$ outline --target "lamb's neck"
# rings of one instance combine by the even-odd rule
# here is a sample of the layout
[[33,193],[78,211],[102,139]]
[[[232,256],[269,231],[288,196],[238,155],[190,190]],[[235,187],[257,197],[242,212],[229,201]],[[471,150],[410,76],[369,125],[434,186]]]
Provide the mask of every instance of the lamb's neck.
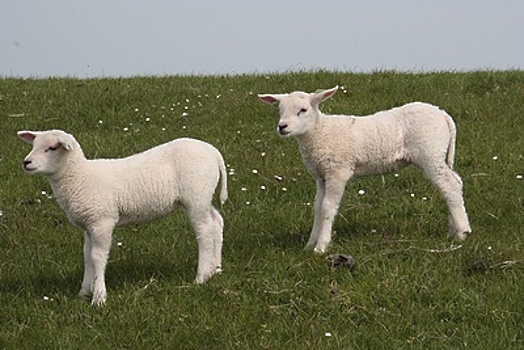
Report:
[[299,147],[299,149],[302,155],[306,153],[311,153],[311,151],[317,148],[317,143],[324,138],[324,134],[326,129],[326,119],[324,115],[320,115],[315,125],[315,127],[305,133],[301,134],[296,137]]
[[67,160],[67,165],[63,167],[56,172],[48,176],[49,181],[54,193],[55,197],[59,200],[64,197],[69,197],[71,191],[73,192],[78,190],[78,188],[82,186],[83,179],[85,178],[86,167],[88,162],[83,156]]

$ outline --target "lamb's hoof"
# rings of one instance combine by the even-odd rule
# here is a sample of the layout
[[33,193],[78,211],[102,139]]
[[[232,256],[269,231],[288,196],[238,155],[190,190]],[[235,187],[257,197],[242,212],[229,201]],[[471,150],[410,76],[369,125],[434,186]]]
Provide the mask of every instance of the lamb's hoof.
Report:
[[314,253],[319,254],[323,254],[327,251],[325,250],[327,249],[323,248],[316,247],[313,249]]
[[469,236],[471,232],[467,231],[458,231],[460,232],[456,232],[453,237],[458,241],[465,241]]
[[92,300],[91,305],[93,306],[100,307],[104,307],[106,304],[106,298],[101,297],[95,298],[95,296]]
[[197,284],[201,284],[205,283],[215,275],[220,273],[222,272],[222,268],[219,266],[212,271],[207,273],[197,275],[195,282]]
[[352,272],[354,270],[356,266],[356,262],[354,258],[352,256],[343,254],[336,254],[328,257],[328,263],[330,267],[335,269],[339,268],[343,268],[348,269]]
[[87,290],[83,290],[82,288],[78,294],[79,297],[82,298],[86,298],[90,296],[91,294],[91,292]]
[[314,250],[315,246],[316,243],[307,243],[304,248],[304,251],[309,251]]

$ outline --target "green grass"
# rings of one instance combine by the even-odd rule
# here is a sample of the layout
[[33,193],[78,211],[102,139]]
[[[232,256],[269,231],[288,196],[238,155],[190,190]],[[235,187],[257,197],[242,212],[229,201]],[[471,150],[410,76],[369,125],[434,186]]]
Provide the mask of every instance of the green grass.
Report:
[[[0,212],[0,349],[119,349],[123,348],[236,349],[524,349],[524,180],[517,177],[524,174],[524,71],[409,74],[390,72],[356,74],[320,72],[225,77],[141,77],[125,79],[0,79]],[[109,305],[100,309],[77,297],[83,272],[82,233],[71,225],[52,197],[45,177],[24,175],[20,164],[31,147],[16,138],[16,131],[61,128],[75,135],[89,158],[125,156],[175,138],[189,136],[211,142],[222,152],[230,169],[228,202],[220,209],[226,221],[224,236],[224,272],[203,286],[193,284],[197,259],[196,240],[182,210],[155,223],[116,229],[112,249],[106,277]],[[464,180],[466,205],[474,233],[460,248],[453,250],[447,236],[447,208],[435,189],[414,169],[408,168],[399,174],[359,179],[349,184],[334,227],[334,240],[328,254],[339,252],[352,255],[358,261],[355,271],[329,269],[326,257],[302,251],[312,224],[313,180],[303,167],[294,139],[280,139],[275,131],[279,112],[258,101],[255,94],[328,88],[338,84],[347,88],[322,105],[325,112],[361,115],[418,100],[438,105],[454,116],[458,129],[456,168]]]

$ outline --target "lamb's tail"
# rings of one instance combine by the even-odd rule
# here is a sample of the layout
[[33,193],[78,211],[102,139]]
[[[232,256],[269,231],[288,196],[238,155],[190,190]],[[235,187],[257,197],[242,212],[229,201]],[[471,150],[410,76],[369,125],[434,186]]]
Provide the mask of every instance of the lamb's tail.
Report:
[[446,119],[450,133],[450,137],[448,146],[447,155],[447,163],[450,168],[453,169],[455,156],[456,138],[456,126],[452,118],[448,115]]
[[223,158],[221,154],[219,152],[219,168],[221,180],[220,196],[220,200],[222,204],[224,204],[228,198],[227,185],[227,173],[225,163]]

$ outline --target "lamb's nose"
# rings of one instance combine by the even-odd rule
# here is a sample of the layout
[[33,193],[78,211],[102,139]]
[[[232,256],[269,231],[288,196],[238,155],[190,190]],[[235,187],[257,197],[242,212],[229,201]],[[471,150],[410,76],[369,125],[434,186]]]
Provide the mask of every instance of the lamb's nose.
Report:
[[279,124],[278,127],[280,133],[283,133],[284,131],[288,126],[287,124]]
[[33,162],[30,160],[24,160],[23,163],[24,168],[26,168]]

